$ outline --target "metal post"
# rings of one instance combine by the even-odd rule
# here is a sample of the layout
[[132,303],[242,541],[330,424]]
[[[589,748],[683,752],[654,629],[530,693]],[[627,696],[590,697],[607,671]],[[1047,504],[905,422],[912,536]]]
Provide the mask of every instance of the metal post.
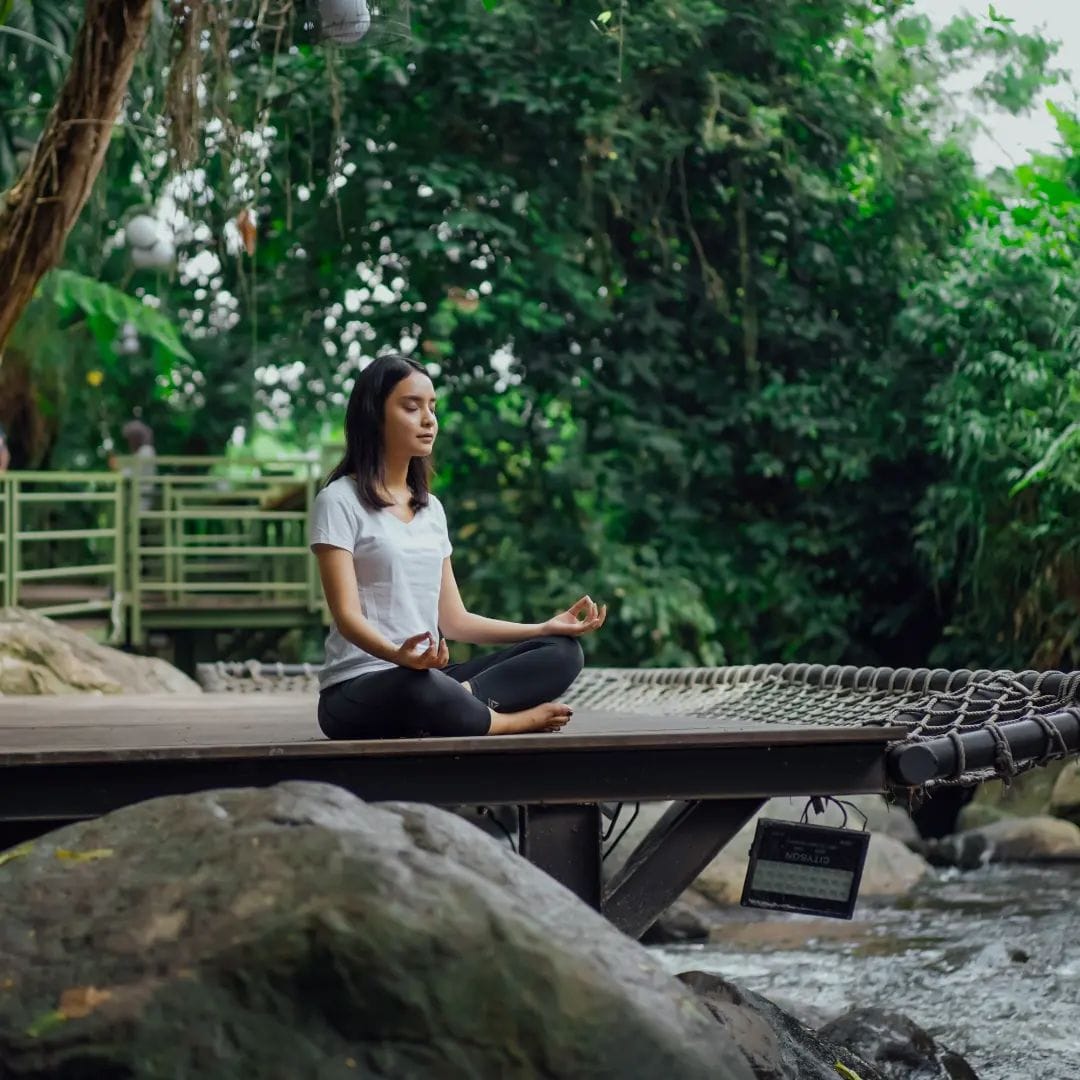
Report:
[[141,579],[141,509],[138,498],[133,498],[129,484],[122,478],[120,484],[126,506],[126,524],[128,528],[128,588],[130,612],[131,642],[135,647],[143,645]]
[[110,616],[114,621],[111,629],[109,641],[118,640],[122,643],[126,637],[126,615],[125,574],[127,562],[126,553],[126,543],[127,539],[122,479],[118,476],[114,484],[113,524],[114,530],[113,556],[114,560],[113,585],[114,601]]
[[599,910],[601,903],[601,823],[599,806],[595,804],[533,804],[519,807],[519,852],[532,863],[558,881],[595,909]]
[[4,548],[0,565],[3,575],[3,588],[0,594],[0,601],[5,606],[12,604],[11,595],[12,569],[11,558],[13,547],[13,530],[11,518],[11,500],[12,483],[11,476],[0,477],[0,491],[2,491],[2,507],[4,535]]
[[8,591],[8,603],[13,606],[17,606],[19,602],[19,578],[21,563],[21,553],[18,534],[21,527],[20,498],[21,480],[17,477],[12,480],[10,496],[11,503],[10,512],[11,530],[9,534],[9,543],[11,550],[9,559],[10,575]]
[[[165,552],[162,562],[162,567],[164,572],[163,579],[166,586],[165,597],[167,601],[179,600],[178,594],[168,587],[176,581],[175,559],[176,561],[175,549],[176,545],[174,511],[174,495],[171,481],[167,476],[164,481],[163,489],[162,508],[165,512],[165,516],[163,520],[163,533]],[[177,507],[182,510],[182,504]],[[175,497],[179,502],[179,496]]]
[[677,801],[671,805],[630,856],[620,871],[609,884],[603,899],[603,911],[613,924],[632,937],[640,937],[664,911],[694,880],[715,856],[765,802],[760,798]]
[[[316,561],[311,552],[307,551],[304,561],[305,571],[305,579],[307,586],[307,606],[310,613],[318,610],[320,598],[319,585],[316,576]],[[316,494],[315,489],[316,479],[314,471],[314,464],[307,469],[305,499],[305,510],[310,516]],[[307,547],[306,541],[307,537],[306,523],[301,523],[301,546]]]

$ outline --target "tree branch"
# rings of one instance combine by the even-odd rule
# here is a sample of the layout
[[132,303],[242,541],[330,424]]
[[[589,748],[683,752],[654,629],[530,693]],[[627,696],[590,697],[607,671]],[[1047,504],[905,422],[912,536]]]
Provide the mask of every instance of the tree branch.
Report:
[[4,196],[0,208],[0,351],[44,273],[59,263],[69,233],[84,206],[103,163],[114,124],[120,111],[136,57],[143,44],[152,14],[153,0],[87,0],[84,19],[74,46],[70,70],[25,171]]

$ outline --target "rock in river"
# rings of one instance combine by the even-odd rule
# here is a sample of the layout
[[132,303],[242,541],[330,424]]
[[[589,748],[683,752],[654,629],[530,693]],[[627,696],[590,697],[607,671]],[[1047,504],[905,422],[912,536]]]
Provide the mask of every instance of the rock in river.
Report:
[[887,1080],[978,1080],[974,1070],[961,1056],[940,1046],[929,1033],[904,1015],[877,1008],[852,1009],[819,1029],[820,1037],[840,1043],[871,1061]]
[[1051,793],[1049,801],[1049,812],[1055,816],[1065,819],[1076,824],[1080,824],[1080,760],[1074,760],[1066,764],[1058,776]]
[[840,1077],[856,1077],[860,1080],[888,1080],[885,1076],[847,1047],[813,1032],[810,1028],[769,1001],[718,976],[698,971],[682,973],[679,978],[697,992],[718,1021],[743,1048],[758,1080],[836,1080]]
[[456,816],[428,806],[390,803],[371,805],[332,785],[293,782],[266,789],[232,789],[154,799],[53,833],[0,855],[0,1075],[38,1080],[54,1077],[295,1080],[301,1077],[609,1077],[754,1080],[742,1049],[691,992],[665,973],[652,957],[557,883]]
[[1009,818],[974,829],[927,842],[924,850],[928,859],[937,865],[953,865],[971,869],[990,862],[1080,861],[1080,828],[1071,822],[1044,815],[1023,818]]

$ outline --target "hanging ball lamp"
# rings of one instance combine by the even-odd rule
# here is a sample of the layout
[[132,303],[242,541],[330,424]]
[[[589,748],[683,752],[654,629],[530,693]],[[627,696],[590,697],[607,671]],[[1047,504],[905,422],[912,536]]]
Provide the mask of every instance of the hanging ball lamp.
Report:
[[321,35],[324,40],[329,40],[339,44],[351,44],[360,41],[371,29],[372,16],[366,0],[319,0]]
[[171,237],[167,235],[160,222],[149,215],[141,214],[132,218],[124,227],[125,241],[130,253],[131,262],[137,269],[164,269],[171,266],[175,258],[175,250]]

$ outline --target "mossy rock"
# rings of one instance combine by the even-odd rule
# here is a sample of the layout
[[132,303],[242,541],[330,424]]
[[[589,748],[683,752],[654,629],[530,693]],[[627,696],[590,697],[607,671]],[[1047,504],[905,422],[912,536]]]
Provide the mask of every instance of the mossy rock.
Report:
[[1065,766],[1065,760],[1056,760],[1043,767],[1037,767],[1014,778],[1007,788],[1002,780],[987,781],[980,785],[969,807],[988,807],[998,810],[1004,816],[1016,816],[1027,817],[1046,813],[1052,790],[1058,777]]
[[1080,825],[1080,760],[1073,759],[1062,769],[1052,790],[1049,802],[1049,812],[1055,816]]

